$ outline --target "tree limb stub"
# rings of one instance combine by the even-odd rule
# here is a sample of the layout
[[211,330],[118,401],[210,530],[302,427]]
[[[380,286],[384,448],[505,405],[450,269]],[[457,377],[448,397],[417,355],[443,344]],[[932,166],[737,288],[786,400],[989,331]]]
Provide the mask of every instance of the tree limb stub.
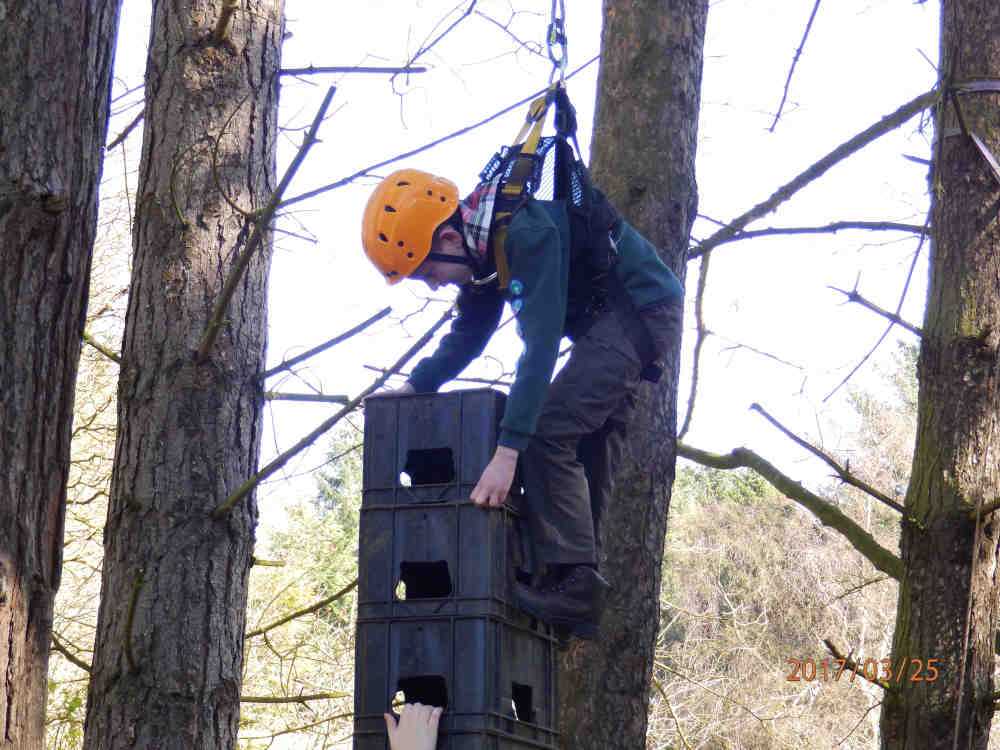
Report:
[[254,490],[259,483],[277,471],[296,455],[309,446],[318,438],[358,406],[364,398],[379,388],[396,372],[400,369],[421,349],[428,343],[438,329],[451,318],[453,307],[449,307],[437,322],[421,336],[415,344],[390,368],[367,388],[336,413],[250,478],[213,512],[212,516],[217,520],[222,517],[240,500]]
[[749,223],[770,213],[804,187],[821,176],[833,166],[883,135],[898,127],[915,115],[935,104],[941,98],[941,92],[937,87],[910,101],[839,146],[776,191],[767,199],[740,216],[689,251],[688,258],[697,257],[741,232]]
[[240,703],[256,703],[273,704],[296,703],[304,704],[309,701],[337,699],[353,696],[349,693],[330,693],[305,694],[296,696],[240,696]]
[[682,443],[678,443],[677,450],[678,455],[707,467],[726,470],[744,467],[752,469],[788,498],[805,507],[822,523],[839,532],[859,552],[879,570],[898,580],[902,580],[905,572],[902,560],[884,548],[866,531],[827,500],[820,497],[785,475],[759,455],[745,448],[737,448],[725,455],[711,453],[697,449]]
[[217,301],[200,347],[196,356],[196,361],[201,362],[205,361],[223,323],[228,306],[237,286],[253,255],[261,244],[265,233],[280,203],[283,193],[299,168],[312,145],[316,142],[318,130],[337,88],[330,86],[303,142],[268,202],[254,222],[254,228],[241,256],[235,262]]
[[233,15],[239,6],[238,0],[225,0],[218,20],[212,35],[215,42],[220,42],[224,40],[228,33],[228,28]]

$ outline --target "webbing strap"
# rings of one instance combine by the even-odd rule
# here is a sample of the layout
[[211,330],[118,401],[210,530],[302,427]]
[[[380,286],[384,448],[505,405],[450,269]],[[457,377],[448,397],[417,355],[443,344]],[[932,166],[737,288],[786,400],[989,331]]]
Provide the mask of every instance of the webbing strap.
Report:
[[530,106],[526,119],[514,142],[513,148],[520,146],[519,153],[509,176],[502,188],[502,193],[507,196],[520,196],[524,190],[526,181],[532,169],[534,157],[541,137],[541,133],[546,115],[556,90],[555,83],[541,96],[535,99]]

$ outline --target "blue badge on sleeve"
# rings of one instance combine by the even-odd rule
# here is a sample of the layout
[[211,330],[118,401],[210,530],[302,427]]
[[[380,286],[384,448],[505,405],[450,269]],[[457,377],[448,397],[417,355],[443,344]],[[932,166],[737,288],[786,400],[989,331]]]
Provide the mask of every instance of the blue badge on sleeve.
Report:
[[524,289],[522,282],[519,280],[515,279],[510,282],[509,286],[510,294],[513,296],[517,296],[521,295]]

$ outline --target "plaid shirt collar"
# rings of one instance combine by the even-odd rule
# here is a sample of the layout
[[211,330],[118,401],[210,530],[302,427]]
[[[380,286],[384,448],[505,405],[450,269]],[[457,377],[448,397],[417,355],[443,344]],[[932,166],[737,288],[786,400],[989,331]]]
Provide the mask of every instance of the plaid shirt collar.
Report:
[[464,226],[464,233],[467,245],[475,254],[478,261],[482,263],[486,261],[488,253],[489,237],[496,196],[497,181],[478,186],[472,193],[459,203],[459,208]]

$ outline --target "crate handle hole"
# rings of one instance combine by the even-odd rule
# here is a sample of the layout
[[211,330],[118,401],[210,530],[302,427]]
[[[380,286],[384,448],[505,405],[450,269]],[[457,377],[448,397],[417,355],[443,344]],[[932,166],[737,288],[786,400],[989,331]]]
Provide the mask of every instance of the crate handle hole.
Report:
[[534,723],[535,717],[535,712],[532,700],[532,686],[513,682],[511,687],[512,705],[515,719],[522,722]]
[[400,579],[395,591],[396,598],[400,600],[449,597],[452,593],[452,586],[450,573],[447,561],[442,560],[426,562],[402,562],[400,566]]
[[437,675],[417,675],[404,678],[400,678],[398,684],[393,703],[395,704],[401,701],[407,703],[419,703],[447,709],[447,689],[445,677]]
[[404,475],[408,477],[410,484],[405,486],[414,486],[452,483],[455,479],[456,473],[454,454],[450,447],[423,449],[412,449],[408,451],[405,464],[400,479],[401,484]]

